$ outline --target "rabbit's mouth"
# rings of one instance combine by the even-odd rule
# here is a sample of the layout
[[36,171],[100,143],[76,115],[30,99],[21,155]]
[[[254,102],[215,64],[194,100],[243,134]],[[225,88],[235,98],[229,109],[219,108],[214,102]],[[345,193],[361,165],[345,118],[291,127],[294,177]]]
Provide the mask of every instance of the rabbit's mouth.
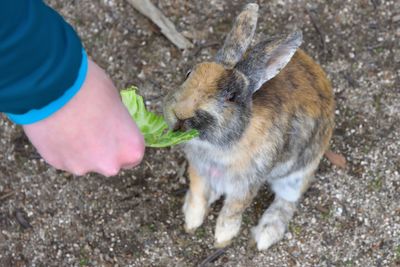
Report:
[[189,124],[191,118],[187,119],[183,119],[185,120],[177,119],[177,120],[174,126],[173,127],[173,131],[187,131],[191,129],[189,126],[190,122]]

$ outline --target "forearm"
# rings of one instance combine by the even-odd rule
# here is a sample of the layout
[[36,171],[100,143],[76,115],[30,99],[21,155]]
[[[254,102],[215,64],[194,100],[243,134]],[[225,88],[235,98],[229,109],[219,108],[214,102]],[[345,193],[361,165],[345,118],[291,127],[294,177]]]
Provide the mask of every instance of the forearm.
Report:
[[60,108],[74,96],[81,86],[86,76],[87,62],[79,39],[70,25],[66,23],[60,15],[39,0],[6,0],[1,3],[0,14],[0,111],[8,113],[10,118],[21,124],[32,123],[49,116]]

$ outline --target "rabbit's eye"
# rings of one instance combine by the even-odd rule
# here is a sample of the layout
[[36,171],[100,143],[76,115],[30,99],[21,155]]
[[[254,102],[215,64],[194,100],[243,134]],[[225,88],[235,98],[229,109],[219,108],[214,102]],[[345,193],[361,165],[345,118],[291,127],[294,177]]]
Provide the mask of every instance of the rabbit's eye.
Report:
[[233,102],[235,102],[237,97],[237,93],[235,92],[231,92],[226,96],[225,100],[226,98],[226,101]]
[[187,79],[191,73],[191,70],[188,70],[186,74],[185,79]]

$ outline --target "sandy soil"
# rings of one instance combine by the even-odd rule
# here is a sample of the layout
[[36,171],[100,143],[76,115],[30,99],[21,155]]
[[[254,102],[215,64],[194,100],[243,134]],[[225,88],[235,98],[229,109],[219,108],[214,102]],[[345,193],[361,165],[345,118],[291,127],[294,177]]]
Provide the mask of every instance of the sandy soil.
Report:
[[[273,0],[259,1],[261,14],[256,40],[298,27],[303,30],[305,40],[302,47],[323,66],[333,83],[337,102],[336,119],[337,125],[332,142],[332,149],[346,157],[349,166],[347,170],[342,170],[323,159],[315,183],[305,196],[284,240],[267,251],[259,252],[249,245],[250,238],[249,231],[270,202],[268,188],[261,192],[245,216],[241,234],[225,252],[208,266],[400,266],[400,123],[400,2],[379,0],[337,1]],[[117,177],[107,178],[94,174],[78,177],[57,171],[43,162],[29,143],[20,128],[3,117],[0,121],[0,266],[195,266],[215,251],[213,247],[213,230],[220,203],[210,213],[204,226],[191,236],[184,232],[181,210],[182,198],[187,187],[185,158],[179,148],[161,149],[148,149],[142,165],[136,169],[122,172]],[[120,89],[132,84],[137,85],[151,110],[160,112],[162,97],[181,83],[188,68],[197,62],[211,58],[218,48],[234,17],[246,1],[209,0],[203,1],[163,0],[153,1],[195,44],[195,49],[182,53],[162,36],[156,26],[139,14],[123,0],[80,1],[50,0],[50,4],[57,10],[77,29],[89,54],[97,62],[106,69]],[[25,218],[33,227],[24,229],[21,219]]]

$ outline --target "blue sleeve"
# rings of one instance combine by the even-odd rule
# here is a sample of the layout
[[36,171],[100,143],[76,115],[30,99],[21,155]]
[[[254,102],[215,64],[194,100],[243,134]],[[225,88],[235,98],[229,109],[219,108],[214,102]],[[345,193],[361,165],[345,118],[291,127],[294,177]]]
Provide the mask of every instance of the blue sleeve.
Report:
[[59,14],[39,0],[3,0],[0,7],[0,112],[6,112],[10,119],[19,124],[27,124],[36,122],[49,116],[66,104],[79,90],[85,80],[87,68],[87,58],[77,35],[70,25],[66,23]]

